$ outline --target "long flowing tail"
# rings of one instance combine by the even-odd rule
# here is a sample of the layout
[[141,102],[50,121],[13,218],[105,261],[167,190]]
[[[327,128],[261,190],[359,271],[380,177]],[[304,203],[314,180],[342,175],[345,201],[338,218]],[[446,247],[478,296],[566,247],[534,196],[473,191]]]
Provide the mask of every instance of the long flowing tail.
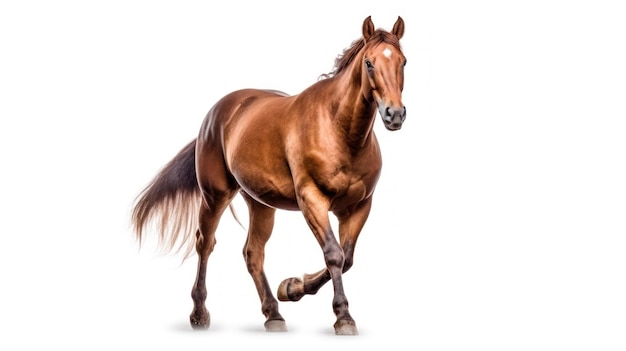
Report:
[[198,223],[198,215],[201,202],[201,194],[197,182],[195,166],[195,153],[196,141],[195,139],[187,145],[167,164],[138,196],[132,214],[132,224],[138,239],[141,244],[145,232],[154,224],[159,235],[159,243],[162,248],[168,251],[185,249],[185,258],[191,255],[195,241],[194,236]]

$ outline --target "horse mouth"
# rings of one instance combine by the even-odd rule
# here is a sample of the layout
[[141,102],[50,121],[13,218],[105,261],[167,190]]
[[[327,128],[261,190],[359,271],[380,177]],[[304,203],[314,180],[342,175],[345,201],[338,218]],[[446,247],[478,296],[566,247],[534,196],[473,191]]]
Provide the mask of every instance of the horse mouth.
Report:
[[384,121],[386,122],[384,124],[386,128],[386,129],[390,131],[395,131],[400,130],[402,126],[402,122],[397,123]]
[[390,131],[395,131],[400,130],[402,126],[405,119],[404,116],[387,116],[382,118],[385,128]]

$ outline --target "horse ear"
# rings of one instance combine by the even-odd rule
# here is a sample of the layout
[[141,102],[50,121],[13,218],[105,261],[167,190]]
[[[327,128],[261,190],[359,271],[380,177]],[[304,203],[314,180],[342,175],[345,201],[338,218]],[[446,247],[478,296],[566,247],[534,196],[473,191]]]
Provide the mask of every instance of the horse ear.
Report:
[[394,25],[391,33],[395,35],[398,39],[399,40],[403,36],[405,28],[404,21],[399,15],[398,18],[395,24]]
[[372,35],[374,32],[374,25],[371,19],[371,16],[369,16],[364,20],[362,30],[363,34],[363,38],[364,38],[366,42]]

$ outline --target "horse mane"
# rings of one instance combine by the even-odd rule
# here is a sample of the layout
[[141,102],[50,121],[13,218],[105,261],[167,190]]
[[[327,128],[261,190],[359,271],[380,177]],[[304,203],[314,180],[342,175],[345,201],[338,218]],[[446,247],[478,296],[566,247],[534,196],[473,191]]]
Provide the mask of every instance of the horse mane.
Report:
[[350,46],[343,51],[335,60],[334,69],[329,73],[320,75],[319,79],[321,80],[333,77],[345,70],[354,60],[357,55],[365,46],[367,44],[377,45],[381,43],[386,43],[392,45],[400,50],[401,48],[398,38],[394,35],[382,29],[377,29],[367,42],[362,38],[353,41]]

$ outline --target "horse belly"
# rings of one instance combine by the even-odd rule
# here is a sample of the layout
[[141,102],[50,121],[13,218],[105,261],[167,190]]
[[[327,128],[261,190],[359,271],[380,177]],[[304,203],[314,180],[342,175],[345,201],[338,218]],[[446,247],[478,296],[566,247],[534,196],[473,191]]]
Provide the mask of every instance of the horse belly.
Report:
[[289,196],[284,193],[280,191],[275,190],[259,189],[252,189],[248,187],[242,186],[242,190],[247,194],[257,201],[271,207],[284,210],[291,210],[295,211],[299,209],[297,202],[294,197]]
[[283,173],[275,170],[267,170],[257,169],[254,171],[239,171],[235,172],[235,178],[238,182],[243,192],[259,202],[274,208],[288,210],[298,210],[294,186],[288,173],[283,177],[277,176]]

